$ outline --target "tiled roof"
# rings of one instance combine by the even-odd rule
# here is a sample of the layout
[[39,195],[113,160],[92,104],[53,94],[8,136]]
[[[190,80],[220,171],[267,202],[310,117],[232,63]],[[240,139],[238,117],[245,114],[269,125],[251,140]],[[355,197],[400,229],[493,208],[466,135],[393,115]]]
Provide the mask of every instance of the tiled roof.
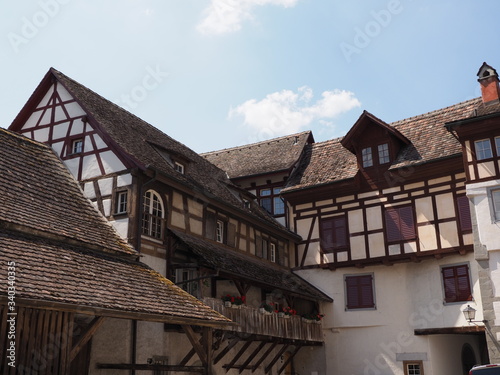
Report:
[[[257,205],[252,205],[250,209],[237,196],[234,186],[228,178],[226,173],[186,146],[170,137],[158,129],[58,71],[52,68],[49,73],[53,74],[76,99],[79,103],[94,119],[107,137],[142,168],[150,167],[156,169],[161,173],[190,187],[194,191],[217,199],[222,202],[243,211],[257,219],[264,220],[266,225],[271,225],[277,229],[290,233],[270,216],[267,212]],[[181,174],[174,169],[173,165],[161,155],[165,152],[174,156],[181,156],[186,162],[185,174]]]
[[226,274],[233,275],[238,278],[246,279],[271,288],[289,292],[307,299],[328,301],[332,301],[332,299],[295,274],[289,269],[257,258],[242,254],[211,242],[204,241],[203,239],[179,231],[171,230],[174,235],[191,249],[199,258],[201,263],[206,267],[222,271]]
[[135,250],[130,247],[126,242],[117,236],[114,230],[107,220],[99,214],[82,193],[76,182],[49,147],[0,128],[0,221],[60,236],[111,252],[130,254],[135,254]]
[[291,169],[298,160],[306,144],[314,142],[311,131],[303,132],[269,140],[237,147],[201,154],[205,158],[227,172],[230,178],[235,178],[282,171]]
[[[461,146],[457,139],[446,130],[444,125],[449,122],[470,117],[481,102],[481,98],[475,98],[455,105],[410,118],[394,122],[389,125],[397,130],[412,143],[402,148],[390,168],[393,169],[405,166],[421,164],[460,154]],[[306,146],[306,153],[297,171],[292,175],[284,192],[325,184],[347,179],[354,178],[358,170],[356,157],[341,145],[341,138],[328,141],[316,143]]]
[[[183,319],[194,319],[219,323],[229,322],[226,318],[214,311],[158,273],[140,262],[110,256],[104,253],[89,252],[83,248],[73,247],[37,238],[32,238],[9,232],[2,232],[0,236],[0,260],[3,267],[0,267],[0,279],[7,280],[7,262],[14,261],[16,276],[16,298],[75,305],[79,308],[107,309],[119,312],[153,314],[158,316],[157,321],[174,321],[178,318]],[[0,283],[0,294],[7,294],[7,282]]]
[[[138,253],[126,243],[83,195],[76,182],[49,147],[0,128],[0,263],[5,266],[0,268],[0,279],[7,280],[7,262],[16,262],[16,297],[51,302],[72,304],[80,307],[109,309],[129,313],[139,312],[158,315],[160,321],[167,321],[170,317],[197,319],[223,323],[228,321],[145,265],[137,261]],[[7,282],[0,283],[0,295],[7,295]]]

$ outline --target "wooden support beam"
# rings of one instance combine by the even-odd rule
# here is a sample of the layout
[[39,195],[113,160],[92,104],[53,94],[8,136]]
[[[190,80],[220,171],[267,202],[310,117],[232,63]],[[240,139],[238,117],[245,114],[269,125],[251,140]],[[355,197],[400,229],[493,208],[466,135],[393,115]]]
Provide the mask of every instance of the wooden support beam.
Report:
[[191,326],[187,325],[183,325],[182,327],[191,344],[198,355],[204,366],[207,366],[207,356],[205,351],[203,347],[200,343],[196,338],[196,335],[193,330]]
[[280,375],[281,373],[286,367],[293,359],[293,358],[298,352],[302,347],[303,346],[296,346],[294,350],[286,360],[278,371],[277,375]]
[[167,365],[139,364],[107,364],[99,363],[96,365],[98,369],[103,369],[126,370],[132,370],[157,371],[189,372],[205,373],[205,366],[189,366]]
[[286,350],[289,346],[288,344],[285,344],[279,351],[275,356],[271,362],[267,365],[265,369],[265,373],[267,374],[269,373],[276,362],[282,355]]
[[229,370],[229,369],[233,368],[236,362],[238,361],[241,356],[248,348],[252,343],[252,341],[247,341],[229,363],[229,364],[223,366],[226,370],[227,373]]
[[241,296],[245,296],[248,292],[251,286],[249,283],[246,283],[240,280],[233,279],[233,281],[239,292]]
[[252,372],[256,372],[255,371],[258,367],[267,357],[277,345],[277,342],[273,342],[272,344],[266,351],[262,356],[254,365],[252,368]]
[[214,361],[214,365],[218,363],[240,340],[237,338],[233,338],[228,344],[226,348],[225,348],[215,357]]
[[100,328],[104,322],[106,318],[100,316],[96,316],[90,323],[77,342],[73,344],[70,354],[70,362],[73,361],[80,351],[88,342],[96,332]]
[[212,375],[213,373],[212,362],[213,364],[213,331],[210,327],[207,327],[203,328],[202,338],[204,350],[206,354],[207,358],[207,363],[206,367],[207,367],[206,375]]
[[255,357],[266,344],[266,342],[262,341],[259,345],[250,355],[247,359],[241,366],[239,370],[240,375],[247,367]]

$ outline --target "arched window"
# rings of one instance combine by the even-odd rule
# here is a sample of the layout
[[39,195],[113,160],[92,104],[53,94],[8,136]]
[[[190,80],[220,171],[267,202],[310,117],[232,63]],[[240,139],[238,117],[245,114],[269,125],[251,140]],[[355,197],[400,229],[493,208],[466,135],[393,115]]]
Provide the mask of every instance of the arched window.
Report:
[[162,238],[162,224],[164,216],[164,212],[162,200],[158,194],[152,190],[148,190],[144,195],[143,200],[142,230],[143,234],[156,238]]

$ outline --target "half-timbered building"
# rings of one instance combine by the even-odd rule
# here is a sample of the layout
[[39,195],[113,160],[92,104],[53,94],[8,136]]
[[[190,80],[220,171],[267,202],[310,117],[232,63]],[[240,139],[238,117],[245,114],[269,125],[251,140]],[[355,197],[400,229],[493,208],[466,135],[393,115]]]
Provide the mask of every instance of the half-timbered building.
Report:
[[[320,324],[309,324],[311,319],[303,321],[299,315],[317,318],[321,311],[319,302],[329,303],[333,299],[291,271],[300,237],[283,226],[256,202],[252,193],[232,183],[224,171],[157,129],[56,70],[51,68],[10,127],[14,131],[50,146],[78,181],[85,194],[128,243],[140,251],[141,261],[238,324],[212,331],[214,356],[211,362],[215,369],[237,372],[280,373],[290,370],[295,356],[305,347],[322,355],[323,336]],[[197,361],[196,351],[170,337],[183,329],[177,324],[168,324],[161,328],[135,324],[134,344],[138,351],[133,357],[139,364],[152,357],[141,353],[162,351],[153,344],[163,339],[165,349],[187,354],[180,361],[180,365],[191,365]],[[223,296],[237,304],[229,308],[221,301]],[[282,311],[298,313],[289,317]],[[321,365],[312,361],[312,367]],[[246,302],[238,306],[242,298]]]
[[[0,373],[7,375],[37,374],[74,375],[93,373],[107,373],[104,368],[135,368],[153,371],[174,370],[211,374],[212,344],[212,329],[232,324],[230,320],[211,309],[139,260],[139,254],[119,236],[83,195],[76,182],[49,147],[14,133],[0,129],[0,279]],[[145,333],[135,330],[136,325],[160,330],[165,324],[175,324],[181,327],[173,342],[191,345],[199,361],[197,365],[180,364],[185,353],[174,351],[162,341],[151,337],[151,351],[133,344],[133,338],[146,339]],[[161,366],[153,362],[168,356],[169,362]]]
[[466,176],[466,185],[467,195],[471,201],[472,225],[474,229],[474,237],[475,257],[479,267],[478,275],[481,291],[483,322],[487,329],[488,350],[491,363],[500,363],[500,355],[498,339],[500,338],[500,325],[498,319],[500,315],[500,281],[498,277],[498,265],[500,261],[500,104],[500,91],[498,74],[495,69],[484,62],[477,74],[482,94],[482,101],[465,117],[447,124],[447,129],[459,139],[462,146],[463,165]]

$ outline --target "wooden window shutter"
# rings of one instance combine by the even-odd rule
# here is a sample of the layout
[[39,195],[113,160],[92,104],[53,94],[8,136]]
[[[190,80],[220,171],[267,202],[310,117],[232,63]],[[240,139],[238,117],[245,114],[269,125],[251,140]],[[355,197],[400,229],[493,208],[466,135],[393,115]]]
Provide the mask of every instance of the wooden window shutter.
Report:
[[336,217],[325,219],[320,222],[320,242],[322,250],[326,252],[332,251],[338,249],[344,249],[348,247],[347,222],[345,216]]
[[208,211],[206,211],[205,228],[205,234],[206,238],[213,240],[215,240],[216,232],[216,214],[212,212]]
[[459,265],[461,266],[443,267],[442,272],[445,296],[445,302],[453,302],[468,301],[472,300],[472,295],[470,285],[468,265]]
[[258,236],[256,236],[255,239],[255,252],[256,256],[262,258],[263,253],[262,250],[262,237]]
[[232,247],[236,247],[236,225],[233,223],[228,223],[227,226],[227,245]]
[[373,291],[373,275],[361,275],[359,276],[348,276],[345,278],[346,286],[346,297],[347,309],[373,308],[375,307]]
[[387,240],[390,242],[397,241],[401,240],[401,235],[399,225],[399,215],[397,210],[393,209],[389,209],[385,211]]
[[467,196],[462,196],[457,198],[457,203],[459,215],[460,225],[462,231],[467,231],[472,230],[472,224],[470,208],[469,200]]
[[406,240],[415,239],[415,228],[413,216],[413,212],[412,207],[404,207],[399,209],[401,239]]

